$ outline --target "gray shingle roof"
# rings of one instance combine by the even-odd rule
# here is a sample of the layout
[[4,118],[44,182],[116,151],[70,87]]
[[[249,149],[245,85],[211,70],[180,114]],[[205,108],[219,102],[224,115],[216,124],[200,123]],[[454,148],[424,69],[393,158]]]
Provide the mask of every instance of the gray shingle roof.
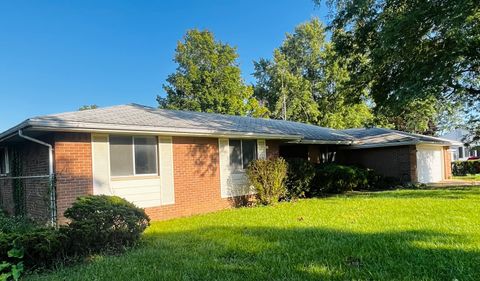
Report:
[[449,140],[428,136],[417,134],[408,133],[400,131],[382,128],[359,128],[355,129],[351,129],[341,130],[341,132],[349,135],[355,138],[355,146],[360,147],[365,147],[369,146],[371,147],[378,146],[391,145],[410,144],[425,143],[450,145]]
[[5,137],[11,135],[20,129],[29,128],[40,131],[63,130],[98,131],[117,131],[140,132],[191,135],[216,136],[245,136],[268,138],[275,138],[307,143],[353,144],[353,147],[370,147],[426,143],[450,145],[449,140],[379,128],[337,130],[296,122],[279,120],[196,112],[159,109],[135,104],[129,104],[82,111],[70,112],[36,117],[28,119],[22,123],[0,134],[0,140]]
[[24,122],[26,126],[61,128],[67,128],[105,130],[122,130],[181,133],[222,134],[249,135],[281,136],[285,138],[337,143],[349,143],[354,140],[351,136],[332,129],[301,123],[288,121],[217,114],[186,111],[168,110],[160,109],[134,104],[129,104],[82,111],[71,112],[42,116],[31,118]]

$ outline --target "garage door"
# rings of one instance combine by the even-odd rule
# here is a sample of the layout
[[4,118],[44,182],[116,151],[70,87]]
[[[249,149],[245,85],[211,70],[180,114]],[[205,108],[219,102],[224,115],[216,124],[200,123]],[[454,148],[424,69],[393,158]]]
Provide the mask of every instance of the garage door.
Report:
[[443,152],[441,147],[417,146],[417,171],[418,181],[421,183],[429,183],[438,182],[443,179],[443,161],[442,152]]

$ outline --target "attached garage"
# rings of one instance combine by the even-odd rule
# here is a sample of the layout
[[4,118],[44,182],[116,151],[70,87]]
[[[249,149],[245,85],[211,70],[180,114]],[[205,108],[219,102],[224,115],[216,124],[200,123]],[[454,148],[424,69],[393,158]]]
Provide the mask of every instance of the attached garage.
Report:
[[356,143],[350,146],[343,148],[338,154],[337,160],[342,163],[353,164],[373,169],[382,175],[394,177],[399,179],[403,182],[426,183],[437,183],[451,178],[451,154],[449,149],[452,144],[450,140],[387,129],[377,128],[350,129],[341,131],[356,138]]

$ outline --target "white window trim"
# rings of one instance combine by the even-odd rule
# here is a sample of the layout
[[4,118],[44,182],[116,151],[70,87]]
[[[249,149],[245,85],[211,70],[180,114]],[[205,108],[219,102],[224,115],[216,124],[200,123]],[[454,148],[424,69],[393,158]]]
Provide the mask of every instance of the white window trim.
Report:
[[[132,157],[133,163],[132,161],[133,169],[133,175],[131,175],[115,176],[111,175],[111,178],[117,179],[133,177],[144,177],[155,176],[159,176],[159,161],[158,150],[158,137],[156,136],[145,136],[141,135],[143,136],[129,136],[132,140]],[[150,137],[154,137],[156,141],[155,144],[156,169],[157,173],[143,174],[137,174],[136,172],[135,155],[135,138],[139,137],[138,138]],[[112,173],[111,168],[110,157],[111,159],[111,152],[109,148],[108,158],[110,169],[110,174]],[[110,134],[108,137],[109,147],[110,145]]]

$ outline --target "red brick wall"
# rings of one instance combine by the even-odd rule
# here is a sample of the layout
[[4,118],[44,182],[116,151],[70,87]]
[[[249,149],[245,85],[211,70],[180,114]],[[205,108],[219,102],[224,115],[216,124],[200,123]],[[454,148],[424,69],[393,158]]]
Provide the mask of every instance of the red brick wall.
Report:
[[156,220],[165,219],[215,211],[232,206],[232,202],[221,198],[219,163],[219,156],[218,139],[214,138],[203,138],[173,137],[173,155],[175,204],[159,207],[147,208],[146,210],[151,219]]
[[452,160],[450,149],[450,147],[446,146],[444,148],[443,146],[444,160],[444,179],[451,179],[452,177],[452,168],[451,164]]
[[266,150],[267,158],[272,158],[279,157],[279,147],[282,142],[277,140],[266,140],[267,152]]
[[80,196],[89,194],[93,194],[92,160],[91,141],[91,134],[87,133],[57,133],[55,136],[55,143],[54,147],[55,157],[55,164],[57,199],[57,221],[64,224],[66,221],[63,214],[68,207]]
[[[213,138],[173,137],[174,180],[175,204],[159,207],[147,208],[146,211],[153,220],[159,220],[210,212],[231,207],[243,202],[243,198],[221,198],[218,138]],[[91,135],[86,133],[56,133],[53,138],[56,180],[57,210],[57,221],[61,224],[66,222],[63,213],[75,201],[77,197],[93,193]],[[29,154],[29,172],[38,172],[47,173],[48,161],[48,151],[45,147],[45,152],[34,150]],[[278,156],[279,141],[267,141],[267,157],[273,157]],[[30,194],[32,206],[39,204],[40,199]],[[2,187],[2,194],[10,192],[6,183]],[[32,163],[41,164],[43,171],[37,170]],[[3,194],[1,199],[8,204],[8,199]]]
[[[221,198],[218,139],[210,138],[173,137],[174,184],[175,200],[175,204],[166,206],[147,208],[146,211],[152,220],[159,220],[210,212],[232,207],[244,202],[244,198],[233,198],[229,199]],[[267,157],[273,157],[278,156],[278,147],[279,143],[275,141],[267,141]]]
[[[13,179],[4,179],[0,178],[0,207],[10,214],[15,214],[15,204],[17,204],[17,208],[23,210],[25,215],[40,222],[46,222],[50,220],[49,178],[45,177],[43,178],[31,178],[17,179],[15,184]],[[8,146],[10,162],[10,176],[12,176],[14,158],[16,158],[15,162],[19,163],[17,167],[21,169],[14,176],[43,176],[48,175],[48,148],[42,145],[29,141],[24,141]],[[19,201],[15,203],[13,192],[15,185],[23,195]],[[51,138],[49,135],[38,138],[48,143],[51,143]]]

